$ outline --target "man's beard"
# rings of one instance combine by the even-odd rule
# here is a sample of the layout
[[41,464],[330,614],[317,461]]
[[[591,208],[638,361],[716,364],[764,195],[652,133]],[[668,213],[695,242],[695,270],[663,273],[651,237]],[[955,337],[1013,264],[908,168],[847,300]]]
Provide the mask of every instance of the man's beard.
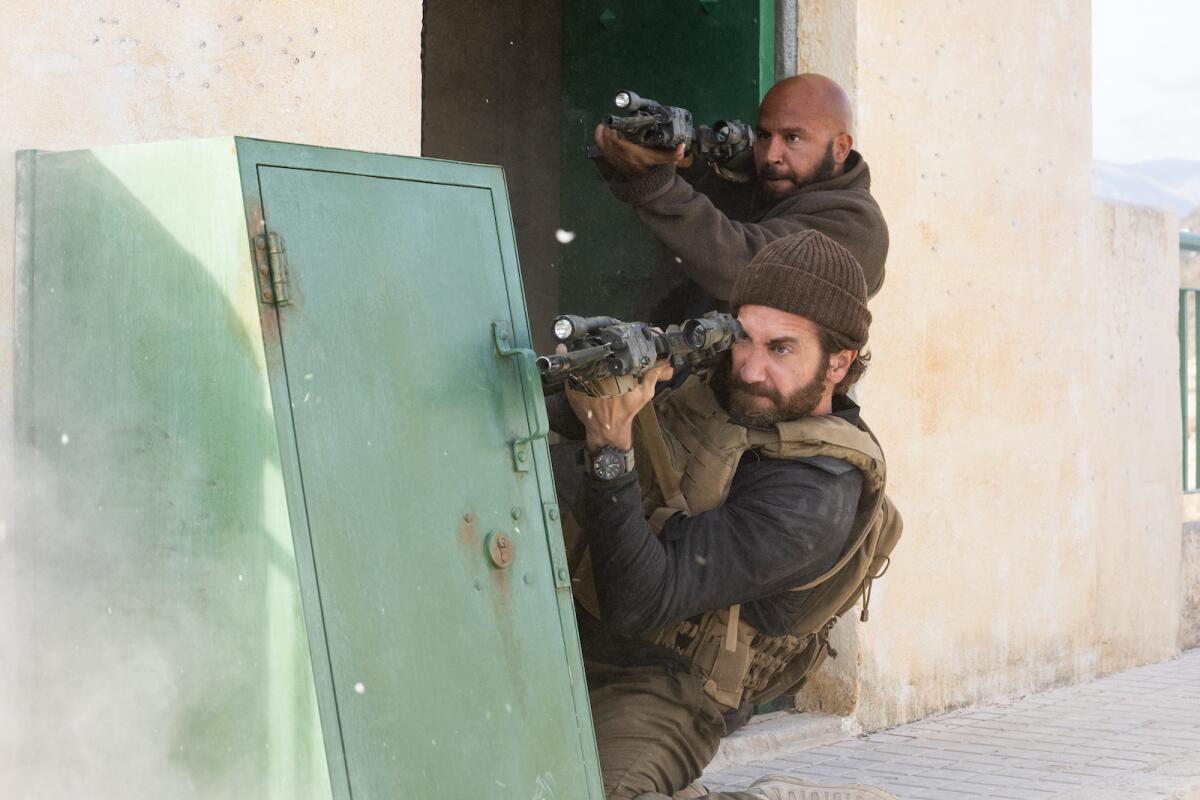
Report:
[[832,150],[833,140],[831,139],[827,144],[825,153],[821,160],[808,175],[800,177],[795,176],[788,168],[766,165],[757,178],[760,189],[767,191],[766,186],[767,181],[789,180],[793,186],[781,192],[768,191],[776,196],[784,196],[800,189],[805,186],[827,180],[833,177],[836,167]]
[[[809,381],[785,397],[776,391],[763,385],[746,383],[732,373],[732,358],[725,357],[713,369],[713,377],[710,384],[721,406],[726,409],[735,422],[746,427],[769,428],[781,422],[797,419],[810,415],[820,402],[825,392],[825,376],[820,371]],[[768,407],[754,406],[750,403],[755,396],[770,399],[773,404]]]

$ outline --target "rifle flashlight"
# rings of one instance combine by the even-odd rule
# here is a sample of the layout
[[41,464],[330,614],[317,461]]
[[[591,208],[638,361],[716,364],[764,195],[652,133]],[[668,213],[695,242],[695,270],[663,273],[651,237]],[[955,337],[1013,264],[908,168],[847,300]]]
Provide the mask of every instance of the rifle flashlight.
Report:
[[620,321],[613,318],[604,316],[594,317],[583,317],[572,315],[563,315],[556,318],[553,323],[552,330],[554,337],[562,342],[569,342],[581,339],[602,329],[620,323]]
[[569,341],[574,338],[574,326],[569,318],[564,316],[556,319],[553,324],[553,335],[560,341],[564,342]]

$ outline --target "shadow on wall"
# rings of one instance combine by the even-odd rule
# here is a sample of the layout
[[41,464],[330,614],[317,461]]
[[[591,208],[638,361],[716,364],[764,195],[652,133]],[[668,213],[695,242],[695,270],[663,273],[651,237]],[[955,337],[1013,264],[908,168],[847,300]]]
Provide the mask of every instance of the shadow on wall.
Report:
[[[278,477],[278,465],[263,457],[276,437],[252,334],[238,317],[212,270],[186,249],[112,171],[86,151],[38,158],[31,255],[18,342],[17,452],[13,468],[0,474],[0,556],[13,598],[12,623],[0,632],[0,705],[0,769],[13,796],[52,797],[291,798],[329,796],[291,546],[271,539],[263,486]],[[83,183],[86,194],[55,188]]]

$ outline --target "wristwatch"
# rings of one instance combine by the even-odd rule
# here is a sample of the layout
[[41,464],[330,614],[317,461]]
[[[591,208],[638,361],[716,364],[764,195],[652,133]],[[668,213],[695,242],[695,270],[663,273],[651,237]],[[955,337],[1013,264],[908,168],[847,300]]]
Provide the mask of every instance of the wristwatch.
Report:
[[586,453],[585,467],[589,475],[599,480],[606,481],[612,480],[632,472],[634,468],[634,455],[633,450],[622,450],[610,445],[606,445],[596,450],[588,449]]

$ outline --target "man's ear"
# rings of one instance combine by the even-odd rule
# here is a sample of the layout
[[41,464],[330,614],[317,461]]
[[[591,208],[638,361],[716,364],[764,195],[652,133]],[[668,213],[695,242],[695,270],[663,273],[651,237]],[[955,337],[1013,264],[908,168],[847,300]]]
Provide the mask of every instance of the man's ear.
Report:
[[848,350],[844,350],[830,355],[828,368],[826,378],[827,383],[835,387],[845,377],[858,354],[858,351]]
[[843,132],[834,137],[833,142],[833,150],[832,154],[836,164],[841,165],[846,161],[853,145],[853,137],[848,132]]

